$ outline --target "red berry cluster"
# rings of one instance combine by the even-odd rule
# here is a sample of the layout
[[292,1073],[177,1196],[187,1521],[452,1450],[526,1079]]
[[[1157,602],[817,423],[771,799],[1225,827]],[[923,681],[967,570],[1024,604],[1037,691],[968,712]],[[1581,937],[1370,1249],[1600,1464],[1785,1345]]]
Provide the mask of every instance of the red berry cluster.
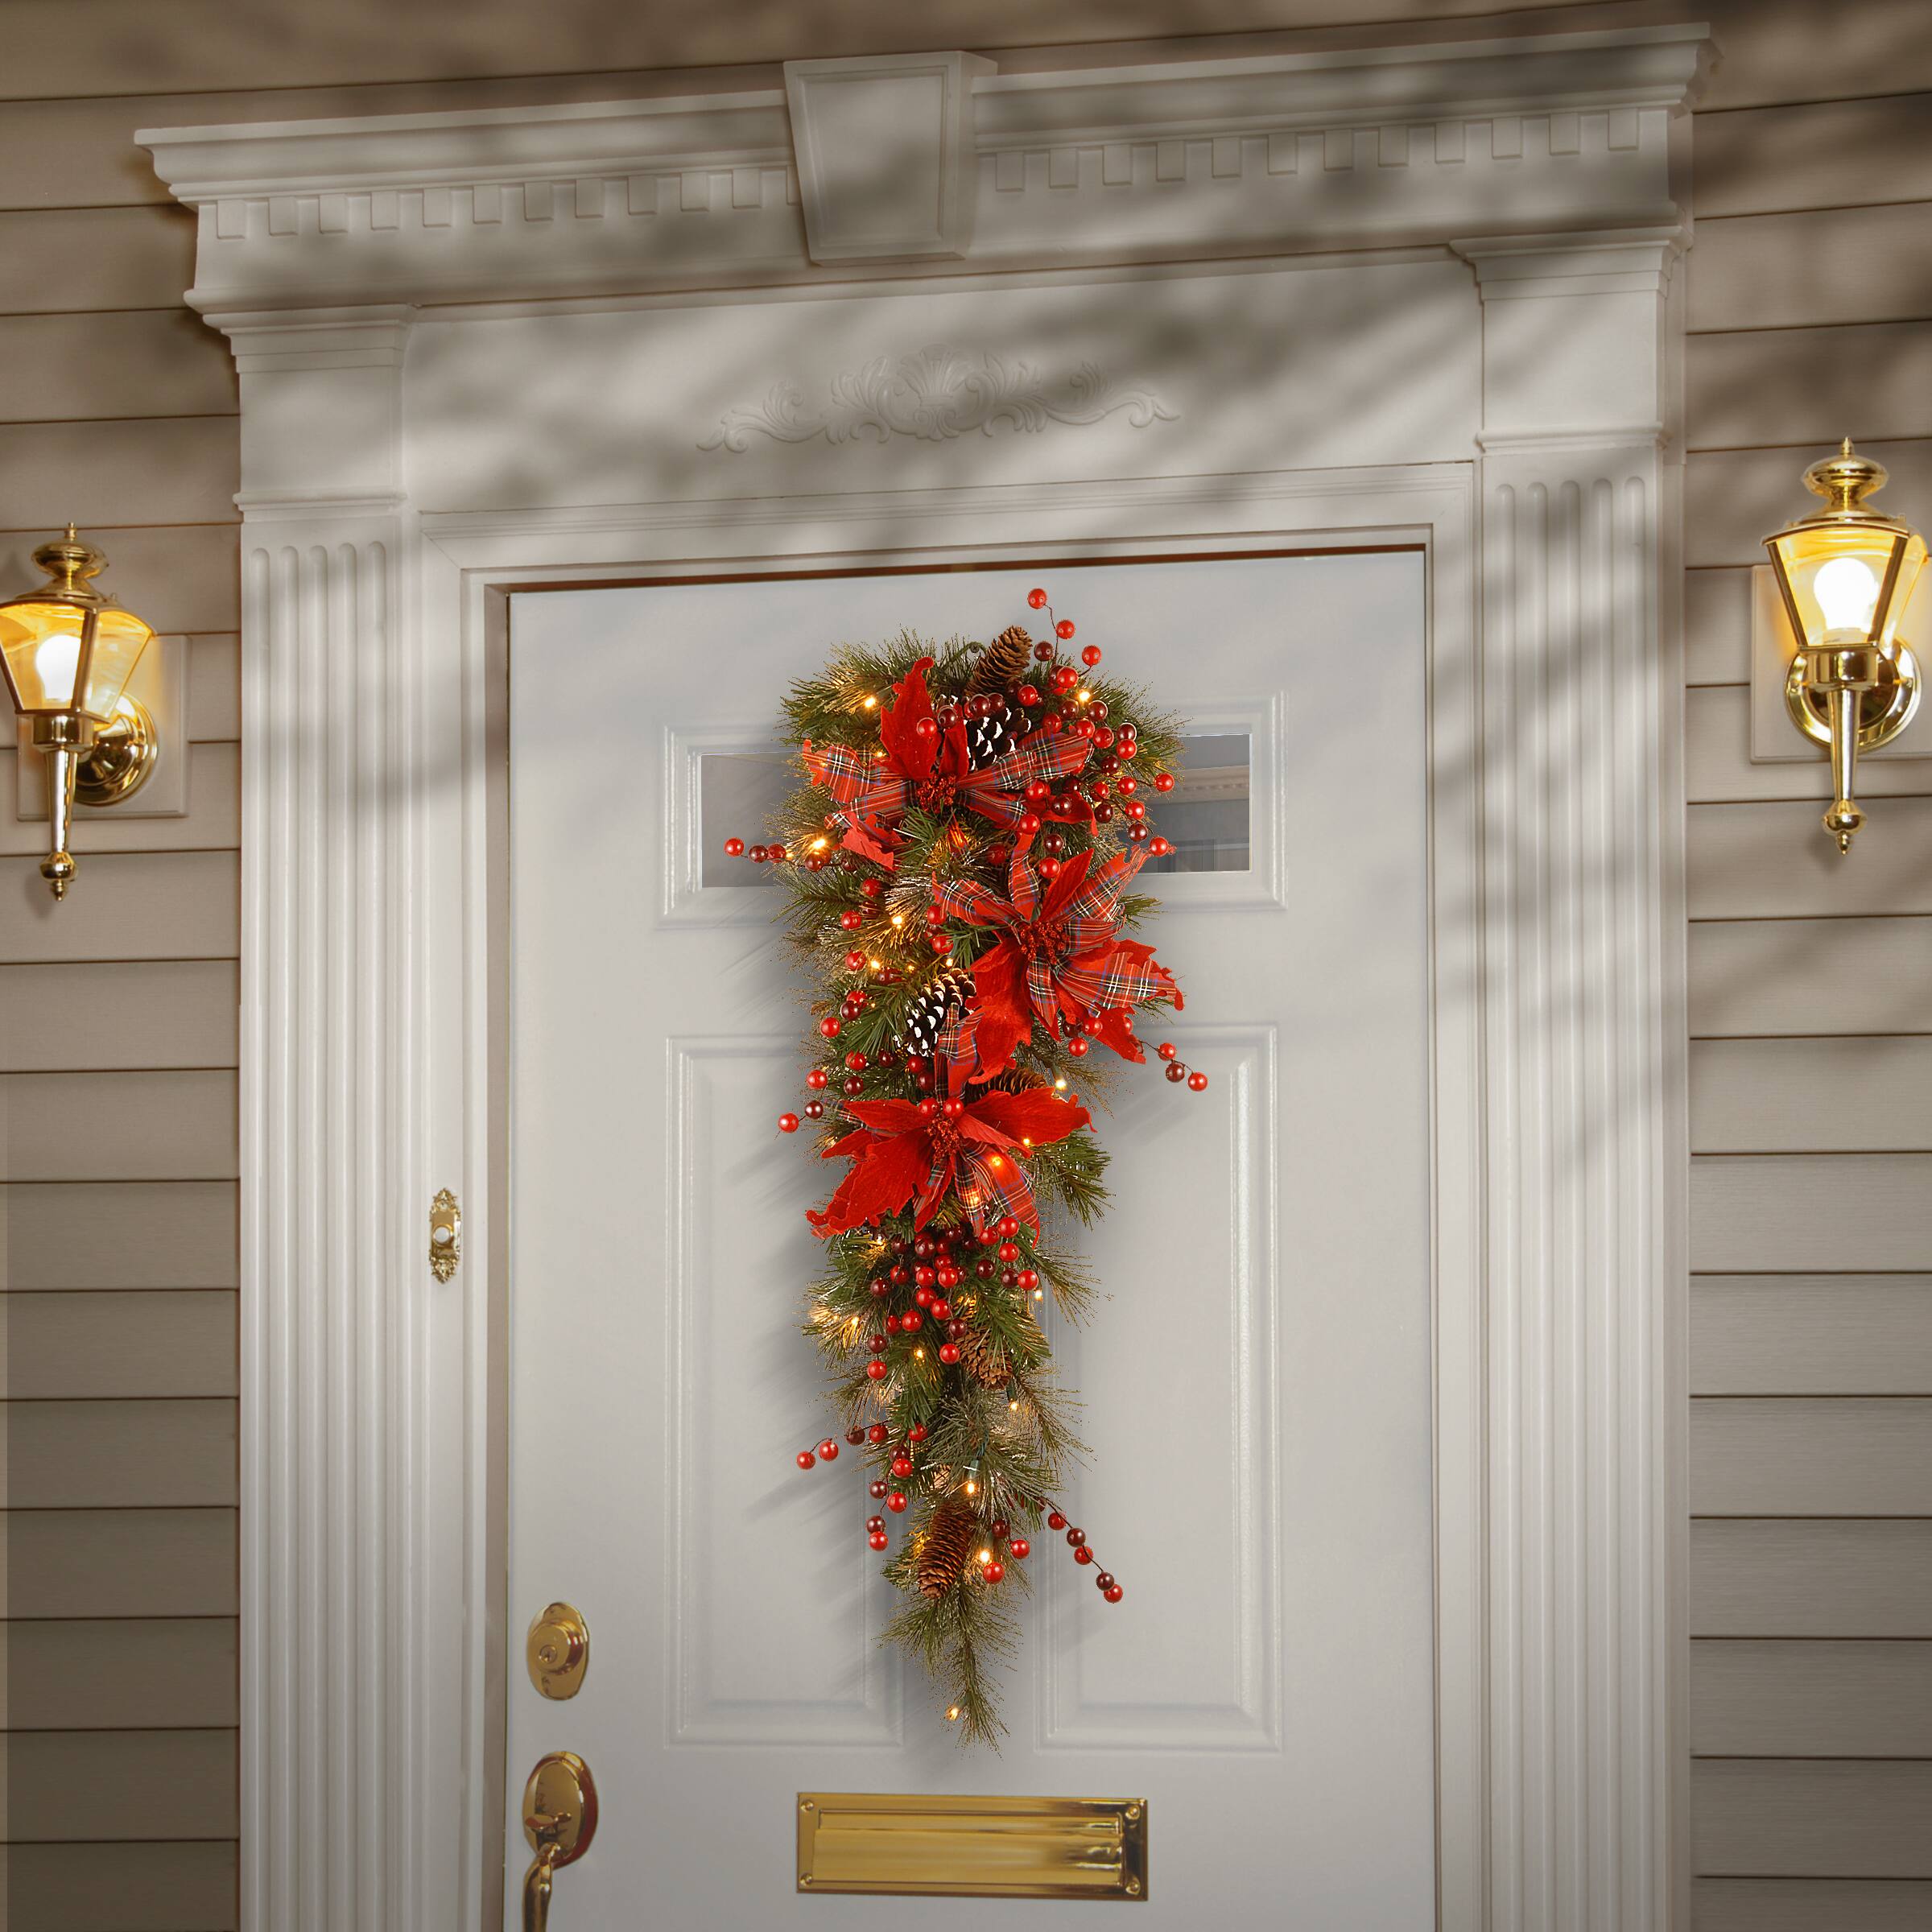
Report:
[[1083,1530],[1070,1525],[1064,1513],[1056,1507],[1049,1513],[1046,1520],[1049,1530],[1063,1532],[1076,1565],[1096,1567],[1095,1583],[1108,1603],[1117,1604],[1122,1600],[1125,1591],[1110,1572],[1097,1567],[1096,1558]]

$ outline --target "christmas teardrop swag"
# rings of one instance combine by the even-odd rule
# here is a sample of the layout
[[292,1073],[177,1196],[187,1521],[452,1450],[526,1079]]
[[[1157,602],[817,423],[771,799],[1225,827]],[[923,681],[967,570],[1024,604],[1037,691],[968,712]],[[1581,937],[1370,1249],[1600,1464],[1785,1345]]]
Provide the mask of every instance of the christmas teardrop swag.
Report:
[[[1076,1089],[1094,1045],[1141,1063],[1136,1013],[1183,1004],[1179,989],[1148,946],[1125,936],[1157,903],[1129,890],[1144,860],[1173,849],[1151,827],[1145,793],[1170,791],[1178,728],[1134,691],[1098,675],[1101,651],[1088,645],[1075,665],[1016,625],[985,646],[957,640],[935,649],[909,633],[880,650],[846,647],[784,703],[807,782],[750,859],[782,868],[790,939],[818,979],[804,1120],[823,1124],[821,1154],[849,1164],[828,1203],[807,1216],[827,1245],[807,1327],[832,1363],[846,1442],[870,1460],[870,1546],[890,1550],[890,1518],[910,1514],[912,1528],[884,1568],[910,1600],[889,1628],[949,1690],[947,1715],[973,1742],[999,1734],[990,1665],[1014,1649],[1013,1592],[1042,1517],[1113,1604],[1125,1593],[1052,1500],[1066,1459],[1078,1454],[1036,1310],[1046,1296],[1077,1319],[1093,1292],[1080,1261],[1042,1228],[1040,1205],[1088,1223],[1105,1202],[1105,1161]],[[1163,1042],[1166,1079],[1205,1088]],[[831,1436],[796,1458],[804,1469],[840,1455]],[[1075,631],[1046,613],[1060,643]]]

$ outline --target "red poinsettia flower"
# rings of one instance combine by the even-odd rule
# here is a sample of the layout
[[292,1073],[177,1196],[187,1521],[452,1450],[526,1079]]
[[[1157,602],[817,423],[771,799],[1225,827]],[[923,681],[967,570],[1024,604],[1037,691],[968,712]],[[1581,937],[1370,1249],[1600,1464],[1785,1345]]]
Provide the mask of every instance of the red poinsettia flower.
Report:
[[[890,869],[895,861],[896,825],[911,806],[939,813],[967,808],[1010,828],[1028,811],[1025,788],[1035,779],[1049,783],[1080,770],[1089,754],[1089,741],[1073,735],[1038,733],[977,770],[972,766],[966,725],[962,720],[941,725],[923,679],[934,660],[922,657],[893,690],[893,702],[880,713],[880,750],[873,756],[847,745],[804,746],[803,758],[811,778],[829,791],[848,827],[842,843]],[[1092,815],[1088,802],[1071,790],[1055,801],[1061,822],[1079,822]]]
[[975,1079],[990,1078],[1005,1069],[1037,1022],[1057,1038],[1063,1016],[1130,1061],[1144,1061],[1146,1053],[1132,1030],[1134,1009],[1145,1000],[1162,999],[1180,1009],[1183,999],[1170,972],[1155,961],[1151,947],[1119,937],[1120,898],[1146,856],[1137,849],[1099,861],[1092,850],[1075,855],[1045,887],[1024,853],[1015,853],[1010,865],[1009,899],[970,881],[948,884],[937,896],[946,917],[1000,930],[999,939],[973,966],[974,993],[960,1029],[959,1041]]
[[1017,1093],[993,1091],[970,1099],[848,1102],[848,1110],[862,1125],[826,1150],[826,1158],[848,1158],[852,1166],[824,1211],[808,1211],[807,1218],[822,1236],[844,1232],[896,1212],[913,1199],[915,1229],[924,1227],[947,1194],[956,1191],[976,1231],[1009,1213],[1037,1231],[1039,1221],[1022,1159],[1026,1148],[1055,1143],[1090,1123],[1088,1111],[1042,1088]]

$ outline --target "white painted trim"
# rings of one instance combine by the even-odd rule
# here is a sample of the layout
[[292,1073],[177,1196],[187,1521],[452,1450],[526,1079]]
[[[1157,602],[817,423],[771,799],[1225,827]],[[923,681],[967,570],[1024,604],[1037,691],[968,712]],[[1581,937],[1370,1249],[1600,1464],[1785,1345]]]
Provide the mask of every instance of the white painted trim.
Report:
[[[166,177],[201,213],[193,299],[230,334],[242,370],[245,730],[243,927],[243,1922],[253,1932],[472,1927],[498,1802],[488,1757],[495,1604],[485,1280],[493,1245],[483,762],[492,586],[864,553],[898,559],[1059,546],[1269,539],[1342,544],[1406,530],[1430,549],[1441,1923],[1449,1932],[1649,1931],[1682,1921],[1682,1281],[1684,1263],[1681,778],[1676,603],[1678,118],[1707,57],[1700,29],[1001,77],[959,70],[972,82],[972,236],[946,264],[819,266],[809,259],[782,97],[775,94],[258,126],[145,136]],[[715,312],[720,329],[775,299],[974,293],[1270,272],[1286,258],[1385,262],[1480,324],[1479,407],[1463,369],[1406,370],[1418,439],[1380,417],[1375,463],[1300,471],[1211,460],[1241,440],[1196,387],[1177,424],[1051,430],[1104,453],[1108,434],[1146,435],[1146,471],[1040,437],[1017,469],[976,435],[940,447],[939,473],[881,452],[873,469],[774,467],[797,454],[649,446],[627,501],[586,504],[520,460],[547,427],[518,380],[491,407],[419,377],[427,303],[447,332],[537,331],[520,369],[555,375],[542,334],[598,313],[638,342],[684,304]],[[423,1265],[430,1194],[464,1196],[469,1253],[456,1283],[439,1288]],[[532,475],[524,498],[440,497],[472,472]],[[679,464],[736,465],[742,493],[690,493]],[[1358,363],[1337,396],[1387,387],[1389,372]],[[1451,247],[1472,266],[1465,294],[1439,266]],[[1120,372],[1161,394],[1185,369]]]

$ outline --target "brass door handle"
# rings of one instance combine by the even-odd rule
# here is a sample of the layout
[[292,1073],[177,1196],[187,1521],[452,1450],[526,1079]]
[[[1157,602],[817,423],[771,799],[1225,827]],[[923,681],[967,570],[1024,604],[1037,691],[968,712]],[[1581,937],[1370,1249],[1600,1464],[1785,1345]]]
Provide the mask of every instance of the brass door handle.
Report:
[[539,1760],[526,1782],[522,1806],[524,1835],[535,1854],[524,1882],[522,1922],[525,1932],[547,1932],[555,1872],[584,1856],[594,1837],[598,1816],[596,1787],[587,1764],[571,1752],[551,1752]]

